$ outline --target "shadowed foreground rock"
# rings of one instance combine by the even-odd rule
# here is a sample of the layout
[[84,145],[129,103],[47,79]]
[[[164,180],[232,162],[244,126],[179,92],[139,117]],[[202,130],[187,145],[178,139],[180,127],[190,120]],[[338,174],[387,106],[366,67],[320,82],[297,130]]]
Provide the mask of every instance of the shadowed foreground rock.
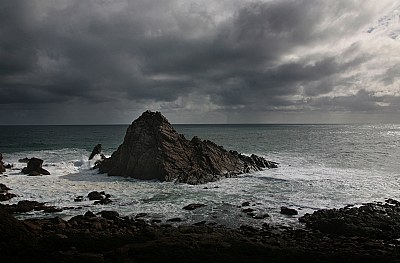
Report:
[[[58,218],[17,220],[0,208],[0,262],[164,262],[311,262],[399,262],[400,256],[399,241],[393,240],[374,238],[375,234],[349,237],[341,234],[329,234],[311,229],[280,229],[264,224],[262,229],[243,224],[239,229],[231,229],[221,226],[214,226],[205,222],[201,224],[172,226],[168,224],[151,224],[143,220],[125,217],[121,217],[116,211],[105,211],[95,214],[89,211],[82,215],[75,216],[68,220]],[[385,225],[375,225],[365,216],[373,216],[380,211],[375,210],[355,216],[355,211],[349,219],[355,219],[357,223],[366,227],[379,228]],[[390,215],[388,221],[398,216],[398,212],[391,209],[396,215]],[[337,210],[331,210],[334,215]],[[344,212],[344,216],[350,215]]]
[[100,173],[107,173],[112,176],[123,176],[146,180],[155,179],[163,181],[175,181],[192,184],[200,184],[218,180],[224,177],[230,177],[249,172],[261,170],[267,168],[276,168],[277,164],[255,155],[246,156],[234,151],[228,151],[214,143],[207,140],[203,141],[196,137],[189,141],[182,134],[178,134],[164,116],[159,112],[154,112],[146,111],[128,127],[123,143],[111,157],[103,161],[99,166]]

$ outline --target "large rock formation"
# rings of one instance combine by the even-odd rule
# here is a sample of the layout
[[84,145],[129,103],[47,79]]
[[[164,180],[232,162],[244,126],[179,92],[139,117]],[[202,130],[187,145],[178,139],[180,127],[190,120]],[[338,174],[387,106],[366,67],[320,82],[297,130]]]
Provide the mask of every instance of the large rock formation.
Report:
[[189,141],[182,135],[177,133],[172,126],[160,112],[154,112],[146,111],[128,127],[123,143],[111,157],[103,161],[99,168],[100,173],[107,173],[113,176],[123,176],[146,180],[153,179],[164,181],[175,181],[192,184],[199,184],[217,180],[223,177],[229,177],[248,172],[269,168],[276,168],[276,163],[268,161],[261,157],[255,155],[249,156],[245,156],[234,151],[228,151],[214,143],[206,140],[203,141],[196,137]]

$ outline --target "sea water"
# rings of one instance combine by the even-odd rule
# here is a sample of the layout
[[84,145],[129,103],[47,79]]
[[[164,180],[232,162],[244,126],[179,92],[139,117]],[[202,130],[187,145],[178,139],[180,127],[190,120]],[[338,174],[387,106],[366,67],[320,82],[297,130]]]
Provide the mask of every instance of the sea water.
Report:
[[[48,214],[38,211],[17,216],[21,218],[32,217],[58,217],[67,218],[90,211],[114,210],[125,216],[133,217],[140,213],[146,213],[144,220],[160,219],[164,222],[170,218],[179,217],[187,224],[204,221],[235,227],[245,224],[258,226],[264,223],[294,226],[298,226],[298,217],[316,210],[326,208],[338,208],[350,204],[359,204],[372,201],[382,201],[386,198],[400,199],[400,125],[174,125],[175,129],[189,139],[196,135],[200,138],[211,140],[229,150],[236,150],[245,154],[254,153],[279,163],[279,168],[255,172],[202,185],[189,185],[170,182],[144,181],[120,177],[110,177],[105,174],[100,174],[92,168],[96,159],[88,161],[88,157],[95,144],[102,143],[104,155],[110,156],[122,142],[128,125],[108,126],[0,126],[0,150],[4,157],[4,162],[13,164],[14,168],[0,176],[0,183],[4,183],[18,196],[3,203],[12,204],[22,200],[34,200],[58,207],[69,207],[58,213]],[[36,157],[44,160],[44,168],[50,171],[51,175],[34,177],[23,175],[20,171],[26,164],[17,161],[25,157]],[[112,203],[107,205],[96,205],[86,198],[80,203],[73,200],[78,196],[85,196],[92,191],[104,191],[111,195]],[[266,219],[254,219],[242,211],[242,202],[249,202],[255,214],[269,214]],[[298,210],[299,216],[286,216],[280,214],[280,206],[286,206]],[[181,208],[191,203],[199,203],[207,205],[193,211],[186,211]]]

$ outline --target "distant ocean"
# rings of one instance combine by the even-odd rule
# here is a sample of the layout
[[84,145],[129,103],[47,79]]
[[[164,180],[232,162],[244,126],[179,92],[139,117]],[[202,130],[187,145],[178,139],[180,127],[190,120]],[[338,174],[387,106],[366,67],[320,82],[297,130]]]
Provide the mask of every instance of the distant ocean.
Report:
[[[179,217],[187,224],[205,220],[235,228],[241,224],[251,224],[256,225],[264,223],[290,225],[297,225],[297,217],[289,217],[279,214],[281,205],[297,209],[301,215],[323,208],[337,208],[350,204],[358,204],[371,201],[382,201],[386,198],[400,199],[400,125],[174,125],[175,129],[189,139],[195,135],[202,139],[211,140],[229,150],[235,150],[247,154],[253,153],[264,156],[270,160],[280,163],[279,168],[248,174],[203,185],[196,186],[166,182],[142,181],[119,177],[109,177],[104,174],[99,174],[91,168],[95,160],[89,162],[88,157],[93,147],[98,143],[102,144],[105,155],[109,156],[122,142],[128,125],[111,125],[107,126],[0,126],[0,150],[3,154],[5,163],[13,163],[15,169],[6,171],[5,176],[0,176],[0,182],[9,186],[18,197],[2,203],[15,203],[21,200],[36,200],[60,207],[68,207],[73,208],[49,215],[41,212],[33,212],[23,217],[41,217],[58,216],[66,218],[89,211],[116,210],[122,215],[133,216],[139,213],[146,213],[145,220]],[[32,177],[22,175],[19,170],[27,164],[19,163],[18,159],[25,157],[36,157],[44,159],[45,168],[51,172],[50,176]],[[85,196],[93,190],[108,192],[114,202],[108,205],[93,205],[93,201],[73,202],[76,196]],[[257,214],[269,214],[268,219],[254,219],[242,212],[241,204],[248,200]],[[201,203],[207,205],[194,211],[186,211],[181,208],[191,203]]]

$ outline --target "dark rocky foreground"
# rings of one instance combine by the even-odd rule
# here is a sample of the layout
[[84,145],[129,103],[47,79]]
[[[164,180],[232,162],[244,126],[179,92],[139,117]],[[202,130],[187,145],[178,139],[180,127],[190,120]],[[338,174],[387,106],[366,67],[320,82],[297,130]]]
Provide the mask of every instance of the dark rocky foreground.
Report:
[[172,226],[168,224],[163,224],[156,220],[148,221],[119,216],[115,211],[104,211],[98,214],[87,212],[83,215],[74,217],[67,221],[57,217],[50,219],[31,219],[19,221],[0,207],[0,258],[2,262],[208,262],[400,262],[400,230],[399,226],[400,206],[397,201],[388,200],[384,203],[366,204],[357,208],[353,207],[340,209],[321,210],[299,219],[307,226],[303,229],[276,228],[264,223],[262,229],[244,225],[237,229],[228,229],[222,226],[216,226],[206,222],[200,222],[193,225]]
[[277,164],[255,155],[246,156],[234,151],[228,151],[214,143],[206,140],[203,141],[196,137],[189,141],[182,134],[178,134],[164,116],[159,112],[154,112],[146,111],[128,127],[124,140],[117,150],[111,157],[105,160],[98,165],[100,173],[107,173],[113,176],[123,176],[146,180],[155,179],[162,181],[175,181],[192,184],[200,184],[218,180],[224,177],[231,177],[240,174],[270,168],[276,168]]

